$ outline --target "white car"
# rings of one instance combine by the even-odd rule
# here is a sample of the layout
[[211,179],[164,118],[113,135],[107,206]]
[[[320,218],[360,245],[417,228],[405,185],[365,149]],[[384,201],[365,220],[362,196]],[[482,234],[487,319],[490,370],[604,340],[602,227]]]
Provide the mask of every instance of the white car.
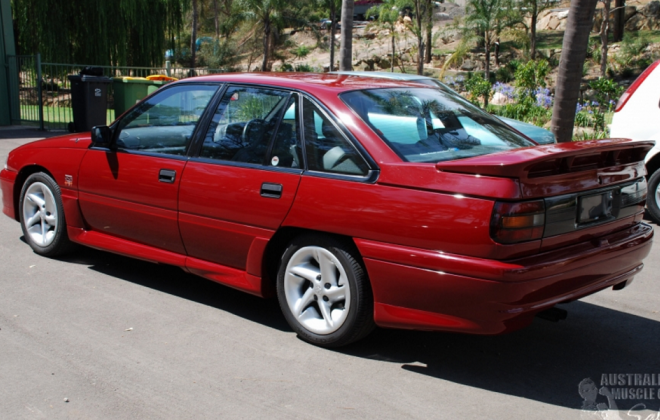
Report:
[[647,206],[650,215],[654,222],[660,224],[660,65],[660,59],[649,66],[621,96],[617,104],[610,130],[610,137],[630,138],[634,140],[656,140],[656,146],[650,150],[645,159],[648,183],[648,192]]

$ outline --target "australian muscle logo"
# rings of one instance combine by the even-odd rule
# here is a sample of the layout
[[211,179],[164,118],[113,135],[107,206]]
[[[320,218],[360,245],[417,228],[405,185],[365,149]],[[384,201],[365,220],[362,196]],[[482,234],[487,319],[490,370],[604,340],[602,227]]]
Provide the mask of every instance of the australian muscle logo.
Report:
[[642,415],[642,413],[653,409],[654,404],[639,403],[635,404],[626,412],[620,412],[616,401],[628,400],[627,406],[636,401],[660,401],[660,374],[621,373],[602,374],[598,385],[590,378],[583,379],[578,386],[578,391],[583,400],[581,408],[583,418],[620,419],[626,418],[650,420],[660,420],[660,412],[653,412],[649,415]]

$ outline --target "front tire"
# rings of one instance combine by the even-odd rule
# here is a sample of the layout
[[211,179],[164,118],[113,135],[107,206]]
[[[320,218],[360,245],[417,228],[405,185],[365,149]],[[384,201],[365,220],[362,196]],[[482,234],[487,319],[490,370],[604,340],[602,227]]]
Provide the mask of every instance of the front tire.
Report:
[[648,190],[647,205],[651,218],[656,224],[660,224],[660,168],[653,173],[649,179],[648,186]]
[[283,254],[277,277],[277,293],[280,306],[287,321],[300,338],[313,344],[325,347],[339,347],[361,339],[370,333],[375,327],[373,319],[373,297],[368,279],[357,252],[334,238],[317,235],[306,235],[293,240]]
[[50,176],[39,171],[29,176],[25,182],[22,189],[19,202],[19,212],[21,225],[25,239],[35,253],[48,257],[55,257],[68,251],[72,246],[66,231],[66,225],[62,203],[60,188]]

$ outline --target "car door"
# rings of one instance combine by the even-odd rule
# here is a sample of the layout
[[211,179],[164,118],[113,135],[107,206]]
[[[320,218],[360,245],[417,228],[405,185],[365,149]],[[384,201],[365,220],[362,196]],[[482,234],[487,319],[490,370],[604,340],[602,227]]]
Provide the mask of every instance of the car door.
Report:
[[[299,133],[298,94],[282,90],[259,87],[230,86],[224,94],[214,114],[197,156],[189,161],[182,176],[179,200],[179,223],[182,237],[189,256],[225,266],[247,271],[248,253],[253,244],[263,247],[285,218],[294,200],[303,167]],[[260,272],[260,261],[251,273],[258,276]]]
[[192,84],[179,84],[163,89],[131,110],[113,126],[116,147],[112,149],[92,147],[86,154],[81,164],[79,174],[79,200],[82,213],[88,226],[93,230],[181,254],[185,254],[177,223],[177,201],[180,178],[187,161],[187,152],[201,115],[218,89],[218,85]]

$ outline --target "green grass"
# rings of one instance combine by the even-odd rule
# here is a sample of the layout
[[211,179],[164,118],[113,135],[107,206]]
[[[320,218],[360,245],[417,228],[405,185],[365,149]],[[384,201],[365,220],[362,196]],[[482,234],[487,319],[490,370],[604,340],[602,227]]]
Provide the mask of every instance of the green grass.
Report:
[[[44,124],[48,126],[56,126],[62,128],[66,128],[66,125],[73,120],[73,111],[71,107],[43,106]],[[20,105],[21,119],[23,121],[30,121],[39,122],[39,109],[37,105]],[[114,121],[115,115],[114,109],[107,109],[107,122],[108,124]]]

